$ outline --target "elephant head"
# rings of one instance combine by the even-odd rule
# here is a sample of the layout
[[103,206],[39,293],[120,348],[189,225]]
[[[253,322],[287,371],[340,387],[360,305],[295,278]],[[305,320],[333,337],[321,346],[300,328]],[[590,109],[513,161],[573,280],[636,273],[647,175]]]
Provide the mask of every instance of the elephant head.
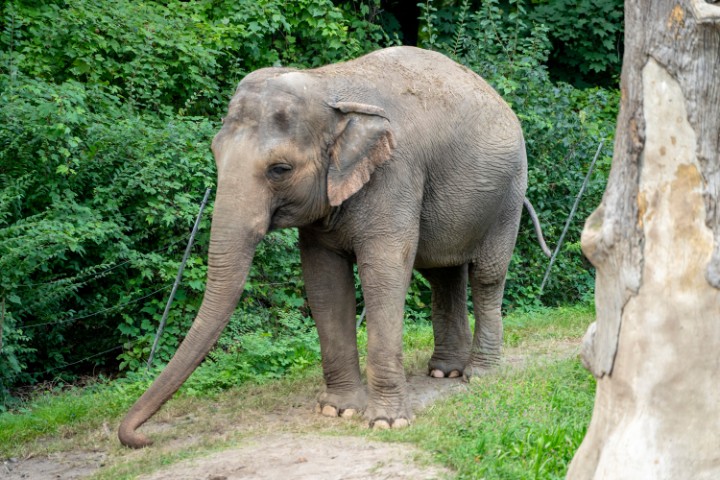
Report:
[[377,106],[345,100],[338,95],[347,95],[352,89],[346,87],[333,90],[330,84],[342,80],[326,78],[319,73],[270,68],[251,73],[241,82],[231,101],[221,129],[212,142],[218,177],[209,251],[206,291],[196,319],[171,361],[123,419],[118,434],[122,444],[136,448],[148,445],[152,442],[136,430],[154,414],[181,386],[208,353],[220,336],[240,298],[257,244],[270,229],[308,225],[323,218],[363,187],[375,169],[391,157],[394,145],[390,123],[384,111]]

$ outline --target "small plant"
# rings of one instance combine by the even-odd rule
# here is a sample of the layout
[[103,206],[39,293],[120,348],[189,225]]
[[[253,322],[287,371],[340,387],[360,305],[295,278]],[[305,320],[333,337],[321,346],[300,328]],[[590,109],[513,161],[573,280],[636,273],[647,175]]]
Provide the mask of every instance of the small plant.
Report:
[[200,366],[183,387],[184,392],[193,395],[216,392],[247,382],[262,382],[300,372],[319,363],[320,357],[319,341],[312,321],[297,312],[287,312],[279,310],[271,332],[262,328],[248,331],[248,324],[268,324],[267,318],[256,323],[247,319],[247,315],[235,315],[230,325],[219,341],[216,349],[211,352],[206,362]]

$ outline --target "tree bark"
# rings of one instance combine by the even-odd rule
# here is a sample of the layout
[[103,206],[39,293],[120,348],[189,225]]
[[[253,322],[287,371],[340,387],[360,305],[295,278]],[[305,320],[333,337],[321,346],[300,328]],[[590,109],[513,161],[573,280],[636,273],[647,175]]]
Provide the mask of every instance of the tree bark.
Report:
[[583,362],[598,380],[593,420],[568,472],[568,479],[720,479],[720,231],[718,202],[720,189],[720,4],[704,0],[625,0],[625,51],[621,82],[622,93],[612,169],[602,204],[587,220],[582,238],[583,251],[597,269],[596,292],[597,319],[584,338]]

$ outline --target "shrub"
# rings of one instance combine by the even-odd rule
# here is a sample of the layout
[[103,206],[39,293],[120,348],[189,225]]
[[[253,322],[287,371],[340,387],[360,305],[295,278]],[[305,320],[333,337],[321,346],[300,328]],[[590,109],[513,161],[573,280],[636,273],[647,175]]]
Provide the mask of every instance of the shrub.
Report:
[[[70,380],[76,373],[100,368],[134,370],[144,365],[203,192],[215,182],[214,162],[208,147],[238,81],[251,70],[276,64],[311,66],[357,56],[387,41],[381,28],[368,21],[370,2],[355,2],[352,6],[336,7],[329,0],[197,1],[136,2],[129,0],[16,0],[3,3],[0,27],[0,301],[3,326],[0,377],[0,397],[12,386],[57,376]],[[295,231],[273,234],[258,250],[258,261],[248,282],[249,293],[239,307],[265,331],[289,310],[303,307]],[[203,291],[210,208],[205,215],[157,355],[160,362],[168,359],[195,315]]]
[[548,26],[548,37],[553,46],[549,62],[553,77],[581,86],[596,86],[615,87],[618,83],[621,67],[623,44],[623,0],[533,0],[528,7],[528,16],[531,21]]
[[[144,315],[131,322],[127,313],[122,324],[123,312],[138,313],[138,300],[153,292],[164,291],[174,277],[187,232],[194,219],[198,194],[214,181],[211,158],[206,145],[216,126],[202,118],[179,117],[168,119],[137,113],[100,88],[67,81],[59,85],[19,76],[13,86],[6,81],[0,99],[0,142],[3,146],[0,156],[3,201],[0,205],[0,286],[6,301],[6,334],[18,336],[16,343],[5,342],[16,351],[3,349],[3,355],[13,368],[0,372],[3,382],[39,380],[62,365],[119,345],[120,334],[135,338],[133,329]],[[203,285],[191,282],[185,285],[186,309],[193,309]],[[192,258],[187,277],[202,275],[203,256]],[[142,309],[152,320],[154,302],[163,301],[155,294]],[[206,233],[198,243],[207,244]]]

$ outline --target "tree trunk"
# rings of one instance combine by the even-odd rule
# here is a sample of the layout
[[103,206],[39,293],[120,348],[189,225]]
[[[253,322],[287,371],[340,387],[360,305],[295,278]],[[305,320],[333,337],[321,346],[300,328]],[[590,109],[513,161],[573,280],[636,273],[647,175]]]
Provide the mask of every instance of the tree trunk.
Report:
[[611,174],[601,206],[587,219],[582,239],[583,250],[597,269],[596,294],[597,321],[589,329],[583,344],[583,362],[598,380],[594,413],[586,436],[570,466],[568,480],[600,479],[720,479],[720,227],[719,223],[720,165],[720,5],[714,0],[625,0],[625,51],[621,83],[622,97]]

